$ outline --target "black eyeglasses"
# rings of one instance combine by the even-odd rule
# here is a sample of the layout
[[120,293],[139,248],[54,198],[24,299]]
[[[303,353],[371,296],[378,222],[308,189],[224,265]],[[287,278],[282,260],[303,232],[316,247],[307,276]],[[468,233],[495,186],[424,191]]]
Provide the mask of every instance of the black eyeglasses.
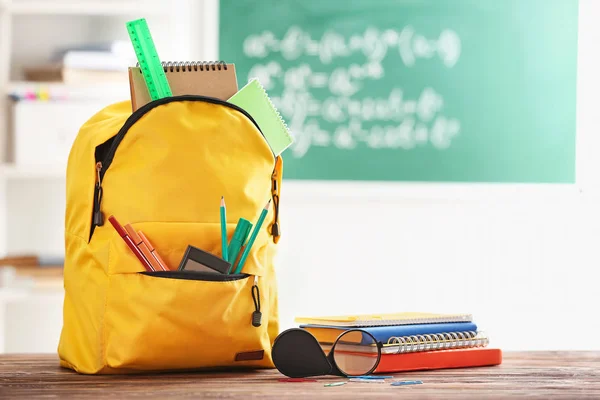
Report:
[[308,331],[298,328],[293,328],[280,333],[275,340],[272,350],[273,361],[277,369],[283,374],[292,378],[298,378],[325,375],[352,376],[362,376],[371,374],[375,371],[380,361],[383,344],[379,342],[369,333],[360,329],[349,330],[339,335],[333,343],[321,343]]

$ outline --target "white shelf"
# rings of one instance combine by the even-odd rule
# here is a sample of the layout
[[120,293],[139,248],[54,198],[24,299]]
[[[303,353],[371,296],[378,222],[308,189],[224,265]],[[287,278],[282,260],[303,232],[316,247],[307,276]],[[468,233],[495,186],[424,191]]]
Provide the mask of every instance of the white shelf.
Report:
[[71,100],[75,99],[82,100],[88,99],[92,100],[99,99],[128,100],[130,96],[129,85],[126,81],[122,83],[108,83],[86,84],[67,84],[60,82],[41,82],[13,81],[8,84],[6,94],[17,93],[24,93],[30,90],[38,90],[42,89],[58,96],[63,97],[67,100]]
[[72,15],[125,16],[129,15],[142,17],[150,15],[157,16],[161,15],[166,11],[165,7],[157,7],[155,4],[149,5],[147,0],[145,2],[141,0],[136,1],[132,0],[120,1],[113,0],[95,1],[67,0],[59,1],[37,0],[13,0],[13,2],[5,5],[9,11],[16,15]]
[[56,179],[58,180],[66,178],[66,167],[48,166],[25,166],[6,164],[4,164],[0,166],[0,179],[18,180],[31,179]]

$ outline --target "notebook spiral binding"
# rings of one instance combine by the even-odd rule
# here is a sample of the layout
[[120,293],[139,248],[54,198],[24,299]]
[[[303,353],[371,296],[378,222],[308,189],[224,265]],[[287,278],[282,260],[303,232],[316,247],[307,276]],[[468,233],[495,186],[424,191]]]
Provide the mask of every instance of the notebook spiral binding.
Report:
[[285,121],[282,117],[280,113],[277,109],[272,102],[265,89],[255,77],[255,81],[260,88],[265,98],[271,107],[272,112],[273,112],[280,121],[287,131],[289,132],[289,129]]
[[[190,61],[178,62],[168,61],[166,62],[161,62],[164,72],[179,72],[181,71],[185,72],[200,71],[204,71],[227,70],[227,64],[223,61]],[[137,63],[135,67],[139,67],[139,63]]]
[[394,354],[435,350],[441,350],[463,348],[484,347],[488,345],[489,339],[484,332],[466,331],[468,332],[456,332],[433,334],[416,335],[400,337],[392,337],[387,341],[387,346],[398,347]]

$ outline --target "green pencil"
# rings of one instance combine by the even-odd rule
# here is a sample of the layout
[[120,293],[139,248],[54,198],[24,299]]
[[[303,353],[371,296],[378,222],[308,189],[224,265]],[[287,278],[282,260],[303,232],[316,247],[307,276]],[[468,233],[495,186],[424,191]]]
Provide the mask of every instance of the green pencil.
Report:
[[269,200],[265,206],[256,224],[241,256],[235,271],[236,275],[240,273],[242,269],[246,259],[248,256],[251,248],[260,230],[261,226],[265,219],[268,212],[269,207],[271,200]]
[[222,242],[222,256],[223,260],[228,261],[227,235],[226,216],[226,210],[225,203],[223,195],[221,198],[220,209],[221,230]]

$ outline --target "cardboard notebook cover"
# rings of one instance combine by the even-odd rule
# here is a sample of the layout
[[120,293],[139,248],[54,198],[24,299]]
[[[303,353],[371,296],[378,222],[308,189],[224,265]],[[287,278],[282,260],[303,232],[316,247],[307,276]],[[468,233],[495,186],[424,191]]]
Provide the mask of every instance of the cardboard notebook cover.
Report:
[[[235,68],[235,64],[215,64],[193,63],[175,63],[173,66],[168,63],[163,63],[163,67],[172,92],[173,96],[186,95],[199,95],[217,98],[223,100],[227,100],[235,94],[238,90]],[[129,77],[132,107],[132,111],[134,111],[151,101],[150,96],[142,73],[139,67],[129,67]]]

